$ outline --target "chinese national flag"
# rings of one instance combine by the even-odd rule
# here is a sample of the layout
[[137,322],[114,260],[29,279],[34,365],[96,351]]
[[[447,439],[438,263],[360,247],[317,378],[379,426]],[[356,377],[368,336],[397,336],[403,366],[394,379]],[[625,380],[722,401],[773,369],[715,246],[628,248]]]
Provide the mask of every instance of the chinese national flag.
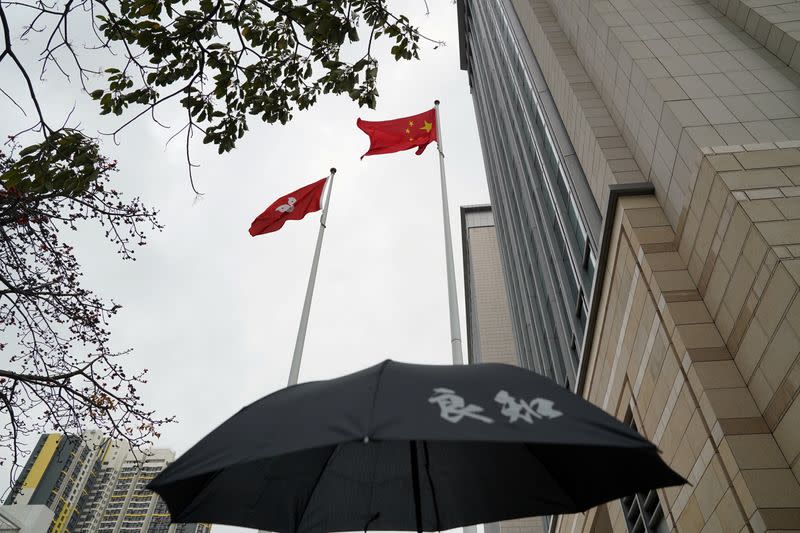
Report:
[[253,221],[249,230],[251,236],[261,235],[279,230],[287,220],[301,220],[306,214],[321,210],[321,198],[324,187],[327,181],[327,177],[301,188],[278,199]]
[[436,114],[434,108],[418,115],[386,121],[365,121],[359,118],[356,125],[370,137],[370,148],[362,157],[370,155],[386,154],[416,148],[416,154],[420,155],[429,143],[437,140]]

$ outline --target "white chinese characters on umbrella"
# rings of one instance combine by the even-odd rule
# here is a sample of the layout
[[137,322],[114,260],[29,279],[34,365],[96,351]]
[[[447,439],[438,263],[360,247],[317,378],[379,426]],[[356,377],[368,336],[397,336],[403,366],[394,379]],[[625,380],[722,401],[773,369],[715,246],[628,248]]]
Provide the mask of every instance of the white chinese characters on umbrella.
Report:
[[501,412],[503,415],[508,417],[511,423],[521,419],[529,423],[533,423],[534,419],[540,419],[544,418],[551,419],[556,418],[562,415],[560,411],[553,409],[554,402],[550,400],[542,398],[535,398],[528,403],[523,400],[517,400],[506,391],[501,389],[495,397],[495,401],[503,405]]
[[[535,398],[529,402],[516,399],[504,390],[500,390],[495,397],[495,401],[502,405],[501,414],[507,417],[510,423],[514,423],[518,420],[523,420],[531,425],[535,420],[559,418],[563,412],[554,409],[554,402],[545,398]],[[485,409],[475,404],[467,404],[463,397],[459,396],[453,390],[445,388],[435,388],[433,396],[428,399],[429,403],[439,404],[440,410],[440,416],[445,420],[452,423],[459,423],[465,416],[486,423],[494,423],[493,419],[481,414]]]
[[439,403],[441,417],[449,422],[454,423],[460,422],[465,417],[469,417],[487,423],[493,423],[493,419],[477,414],[483,412],[483,408],[473,404],[467,405],[464,399],[460,396],[456,395],[454,391],[446,388],[435,388],[433,397],[429,398],[429,403]]

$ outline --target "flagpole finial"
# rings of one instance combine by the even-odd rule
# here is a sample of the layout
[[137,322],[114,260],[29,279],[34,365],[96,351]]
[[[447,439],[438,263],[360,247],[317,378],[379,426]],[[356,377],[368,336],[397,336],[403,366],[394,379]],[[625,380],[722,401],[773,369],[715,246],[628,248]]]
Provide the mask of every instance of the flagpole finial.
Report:
[[434,104],[438,106],[440,103],[441,102],[437,99],[438,100],[435,100]]
[[333,167],[329,169],[331,174],[335,174],[337,171],[337,169]]

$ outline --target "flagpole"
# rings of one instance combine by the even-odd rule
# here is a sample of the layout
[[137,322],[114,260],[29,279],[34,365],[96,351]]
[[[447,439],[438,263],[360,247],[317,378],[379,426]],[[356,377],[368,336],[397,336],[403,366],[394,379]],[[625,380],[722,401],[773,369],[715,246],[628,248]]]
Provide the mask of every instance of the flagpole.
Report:
[[[448,200],[445,172],[444,158],[439,112],[439,101],[437,98],[435,105],[437,144],[439,155],[440,176],[442,195],[447,271],[448,294],[449,300],[451,342],[453,365],[460,365],[464,364],[461,341],[461,334],[458,303],[457,299],[453,253]],[[467,526],[463,528],[463,533],[477,533],[477,526]]]
[[325,229],[330,197],[334,179],[336,172],[336,168],[331,168],[327,184],[327,189],[324,202],[312,265],[299,327],[289,376],[288,385],[291,386],[296,384],[298,380],[307,327],[311,303],[314,290],[316,276]]
[[451,345],[452,350],[453,364],[457,365],[464,364],[461,342],[461,333],[458,303],[456,289],[455,273],[448,201],[445,173],[444,157],[439,113],[439,100],[435,100],[436,127],[442,197],[447,273],[450,319]]

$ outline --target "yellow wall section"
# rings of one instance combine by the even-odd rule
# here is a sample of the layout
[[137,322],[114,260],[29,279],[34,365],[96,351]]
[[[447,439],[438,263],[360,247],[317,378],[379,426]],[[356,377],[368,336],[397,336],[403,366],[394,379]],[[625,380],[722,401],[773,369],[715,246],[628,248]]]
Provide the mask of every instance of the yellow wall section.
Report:
[[50,533],[60,533],[64,532],[71,516],[75,512],[76,508],[64,502],[64,504],[58,517],[54,521],[51,526]]
[[112,441],[110,438],[106,438],[103,444],[104,448],[102,453],[102,457],[101,461],[105,462],[107,460],[110,450],[111,452],[112,446]]
[[35,488],[40,481],[56,450],[62,436],[57,434],[49,434],[32,467],[25,479],[22,486],[24,488]]

